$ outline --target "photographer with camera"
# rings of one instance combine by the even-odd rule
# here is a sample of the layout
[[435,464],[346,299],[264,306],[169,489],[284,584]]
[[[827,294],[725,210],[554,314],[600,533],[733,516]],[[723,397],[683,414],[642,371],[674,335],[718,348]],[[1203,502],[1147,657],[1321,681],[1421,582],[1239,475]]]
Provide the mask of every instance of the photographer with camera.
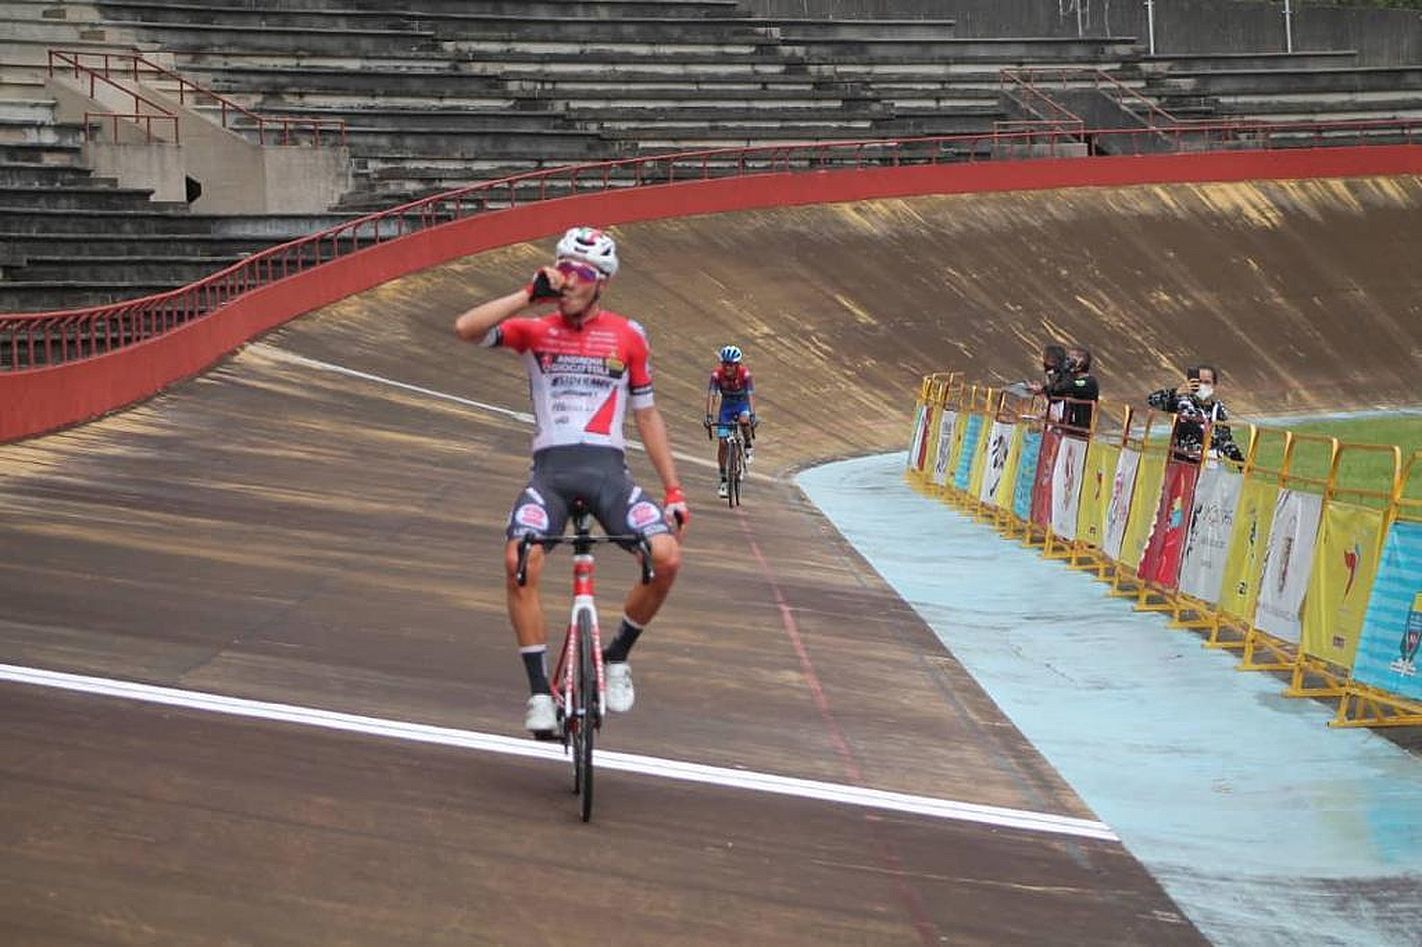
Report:
[[1061,419],[1063,426],[1069,429],[1067,433],[1082,437],[1088,436],[1091,430],[1095,406],[1100,396],[1098,380],[1091,373],[1092,355],[1087,348],[1074,346],[1066,351],[1059,379],[1044,392],[1063,408]]
[[1210,425],[1210,452],[1214,455],[1226,457],[1238,463],[1244,463],[1244,454],[1235,442],[1227,424],[1228,416],[1224,403],[1218,399],[1216,392],[1219,376],[1217,368],[1206,363],[1186,367],[1186,382],[1184,388],[1163,388],[1151,393],[1146,400],[1150,407],[1176,415],[1173,450],[1177,460],[1199,461],[1203,449],[1205,425]]

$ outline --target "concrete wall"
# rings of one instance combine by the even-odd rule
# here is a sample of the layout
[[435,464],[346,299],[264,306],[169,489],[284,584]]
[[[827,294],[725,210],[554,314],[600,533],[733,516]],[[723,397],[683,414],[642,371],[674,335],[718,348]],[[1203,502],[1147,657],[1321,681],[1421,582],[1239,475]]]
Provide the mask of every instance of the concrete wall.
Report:
[[[741,0],[746,7],[757,13],[780,16],[837,17],[943,18],[956,20],[958,36],[1077,36],[1076,13],[1060,14],[1061,0]],[[1156,50],[1161,53],[1272,52],[1286,48],[1282,3],[1256,0],[1156,0]],[[1294,49],[1354,49],[1364,65],[1422,64],[1422,12],[1323,6],[1294,0]],[[1086,35],[1137,35],[1145,45],[1148,34],[1144,0],[1084,0]]]
[[[86,156],[96,173],[117,178],[123,186],[152,189],[154,200],[185,201],[187,177],[201,183],[201,196],[190,205],[194,212],[209,214],[323,213],[352,187],[349,154],[344,147],[262,146],[252,143],[162,93],[146,87],[139,87],[144,97],[179,116],[179,141],[174,143],[172,122],[154,122],[154,136],[162,140],[151,143],[135,125],[122,121],[117,141],[110,140],[108,132],[86,147]],[[88,111],[131,111],[132,100],[118,101],[110,94],[91,100],[86,83],[77,87],[69,76],[48,79],[46,89],[56,97],[59,120],[80,122]]]

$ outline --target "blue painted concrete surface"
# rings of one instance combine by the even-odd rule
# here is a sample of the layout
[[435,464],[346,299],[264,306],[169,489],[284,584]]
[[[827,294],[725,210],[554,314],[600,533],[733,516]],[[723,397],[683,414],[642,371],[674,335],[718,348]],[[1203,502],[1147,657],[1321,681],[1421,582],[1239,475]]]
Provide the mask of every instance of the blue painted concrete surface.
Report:
[[1198,635],[1167,628],[1163,617],[1134,613],[1128,603],[1106,596],[1104,585],[1005,538],[904,484],[901,453],[830,464],[801,474],[797,483],[893,588],[912,605],[1008,716],[1155,876],[1205,934],[1218,944],[1422,945],[1422,761],[1370,731],[1326,729],[1332,706],[1282,697],[1283,684],[1272,676],[1235,671],[1235,657],[1203,649]]

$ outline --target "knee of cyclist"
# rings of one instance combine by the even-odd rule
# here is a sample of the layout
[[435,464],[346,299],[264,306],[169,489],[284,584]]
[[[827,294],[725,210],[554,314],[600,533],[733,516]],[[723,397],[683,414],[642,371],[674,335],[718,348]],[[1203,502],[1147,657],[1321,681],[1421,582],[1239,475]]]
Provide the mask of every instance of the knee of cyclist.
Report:
[[669,582],[674,579],[681,565],[681,552],[679,544],[674,541],[670,543],[658,543],[653,546],[652,555],[652,561],[655,572],[659,579]]

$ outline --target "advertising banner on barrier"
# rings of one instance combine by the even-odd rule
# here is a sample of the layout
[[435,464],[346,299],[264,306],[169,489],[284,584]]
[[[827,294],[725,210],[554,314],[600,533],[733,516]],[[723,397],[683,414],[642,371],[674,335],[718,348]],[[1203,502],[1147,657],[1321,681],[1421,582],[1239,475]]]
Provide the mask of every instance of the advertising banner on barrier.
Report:
[[1384,511],[1334,500],[1324,508],[1310,581],[1304,601],[1301,648],[1306,653],[1345,668],[1352,665],[1377,569],[1377,557],[1384,520]]
[[1005,473],[1010,452],[1014,426],[1000,421],[995,421],[990,428],[986,452],[985,466],[977,498],[984,502],[992,504],[996,503],[996,497]]
[[1182,558],[1190,524],[1189,511],[1193,510],[1195,489],[1199,471],[1198,465],[1192,462],[1171,460],[1166,466],[1163,486],[1153,525],[1140,561],[1138,577],[1161,588],[1174,589],[1178,582]]
[[1322,496],[1286,488],[1281,490],[1276,502],[1261,575],[1254,623],[1256,627],[1282,640],[1299,643],[1301,636],[1301,614],[1303,599],[1308,587],[1322,505]]
[[1011,428],[1007,458],[1001,477],[993,498],[995,505],[1000,509],[1009,511],[1012,509],[1019,466],[1026,432],[1024,427],[1013,424]]
[[932,484],[941,487],[946,484],[951,456],[957,433],[956,428],[958,413],[953,410],[943,410],[939,425],[939,433],[935,453],[932,474]]
[[1225,575],[1229,549],[1243,478],[1238,471],[1219,465],[1211,465],[1203,471],[1196,486],[1190,525],[1181,564],[1179,590],[1199,601],[1212,605],[1218,603]]
[[1056,536],[1071,541],[1076,539],[1080,500],[1083,484],[1083,476],[1088,445],[1086,440],[1071,436],[1063,436],[1057,450],[1051,484],[1051,504],[1050,527]]
[[1140,452],[1132,448],[1122,448],[1119,453],[1111,486],[1106,513],[1103,552],[1110,558],[1117,561],[1121,559],[1124,538],[1128,522],[1140,458]]
[[1134,569],[1139,565],[1155,520],[1164,481],[1166,458],[1159,454],[1143,455],[1139,460],[1135,488],[1132,496],[1122,541],[1121,552],[1117,560],[1121,565]]
[[1032,489],[1030,520],[1034,524],[1046,527],[1051,524],[1052,500],[1052,482],[1056,467],[1056,458],[1063,434],[1056,430],[1048,430],[1043,432]]
[[909,471],[924,471],[924,459],[923,454],[926,449],[926,434],[928,407],[921,403],[916,409],[910,443],[906,460],[906,467]]
[[972,467],[983,425],[983,416],[978,414],[968,414],[962,424],[961,446],[957,458],[954,476],[954,486],[963,491],[967,491],[970,487]]
[[1106,528],[1106,514],[1112,476],[1117,466],[1120,449],[1118,445],[1092,441],[1086,451],[1079,504],[1076,539],[1098,549],[1103,547]]
[[1265,550],[1280,489],[1276,483],[1249,477],[1242,485],[1225,566],[1225,575],[1220,588],[1219,608],[1225,613],[1240,619],[1252,620],[1254,613]]
[[1353,664],[1353,677],[1361,682],[1413,700],[1422,700],[1422,609],[1422,523],[1397,521],[1390,528],[1384,544],[1382,557],[1367,608],[1360,640]]
[[1042,437],[1040,432],[1028,429],[1024,434],[1018,461],[1018,466],[1014,488],[1012,509],[1016,517],[1025,522],[1030,519],[1033,493],[1040,456]]
[[992,423],[988,415],[983,415],[977,445],[972,462],[969,480],[968,493],[975,499],[980,499],[983,481],[986,475],[986,469],[989,456],[988,451],[991,439]]

